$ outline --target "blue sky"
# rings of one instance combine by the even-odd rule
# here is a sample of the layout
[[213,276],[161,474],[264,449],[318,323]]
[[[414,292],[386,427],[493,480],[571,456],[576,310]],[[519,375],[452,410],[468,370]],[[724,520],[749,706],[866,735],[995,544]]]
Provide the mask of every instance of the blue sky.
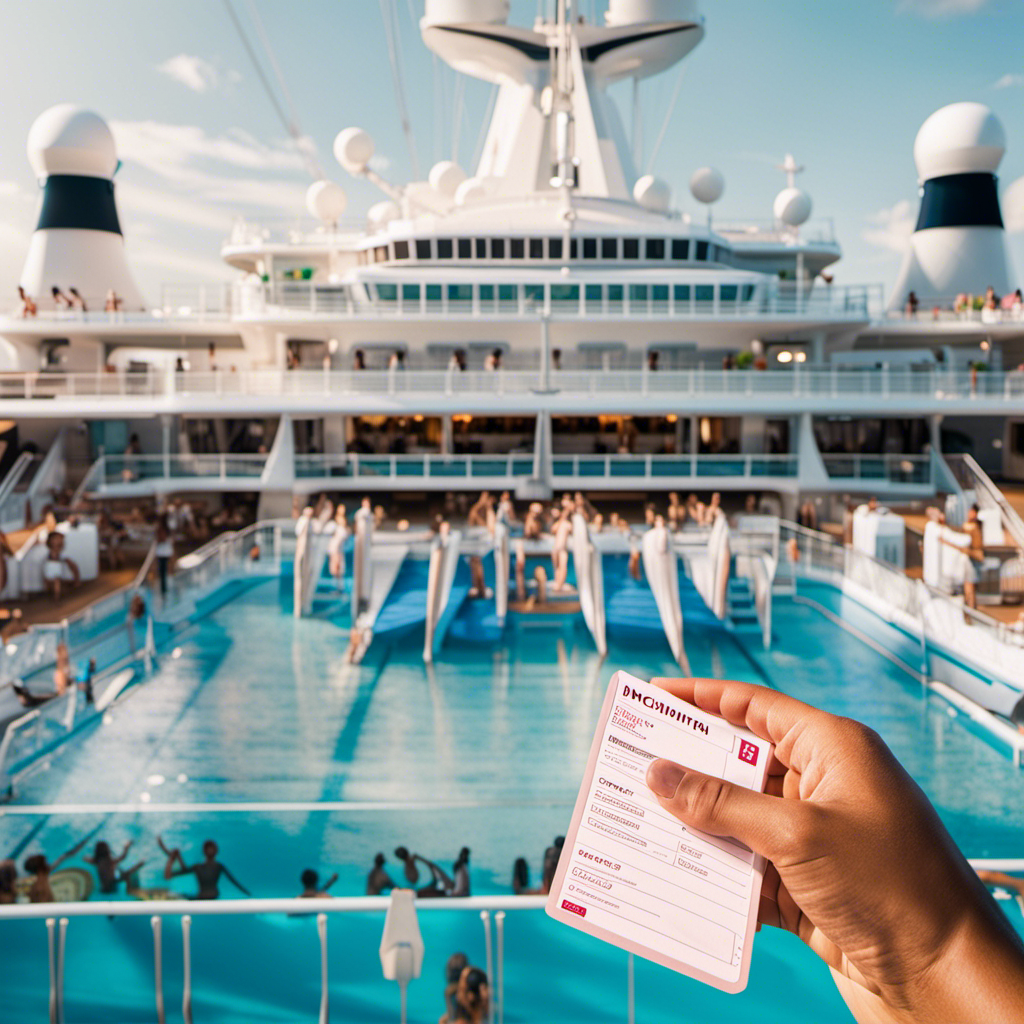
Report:
[[[770,217],[773,196],[785,182],[774,166],[789,151],[809,168],[800,181],[814,199],[814,217],[832,217],[845,254],[836,274],[840,281],[891,284],[918,205],[912,141],[923,119],[943,104],[970,98],[990,105],[1004,123],[1010,145],[1000,173],[1016,266],[1024,270],[1024,21],[1022,0],[703,0],[708,36],[686,62],[681,97],[653,171],[671,183],[677,205],[693,211],[686,184],[694,168],[711,163],[723,171],[728,186],[716,214],[723,219]],[[0,0],[5,36],[0,85],[5,107],[0,138],[0,294],[12,293],[33,221],[37,190],[25,157],[25,139],[33,119],[52,103],[73,101],[96,110],[112,123],[124,164],[117,178],[119,204],[133,268],[149,300],[159,301],[161,284],[224,276],[218,250],[237,215],[283,227],[304,219],[304,193],[310,179],[266,97],[221,1],[207,0]],[[410,157],[399,125],[379,0],[231,0],[250,38],[259,46],[254,7],[271,42],[304,132],[329,175],[346,187],[354,215],[382,197],[369,185],[349,179],[330,154],[338,130],[356,123],[376,136],[381,173],[398,181],[410,177]],[[466,79],[462,124],[453,126],[456,73],[435,66],[415,27],[423,0],[396,0],[405,78],[421,165],[457,154],[464,166],[472,161],[491,87]],[[647,147],[657,136],[679,73],[674,69],[643,85]],[[530,24],[539,0],[512,0],[512,22]],[[606,4],[580,0],[585,15]],[[629,92],[622,90],[624,117],[629,122]]]

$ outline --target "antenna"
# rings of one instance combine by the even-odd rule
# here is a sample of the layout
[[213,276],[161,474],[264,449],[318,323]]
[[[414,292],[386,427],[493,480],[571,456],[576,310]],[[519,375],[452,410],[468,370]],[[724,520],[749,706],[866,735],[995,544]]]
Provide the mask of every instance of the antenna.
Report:
[[805,171],[805,166],[797,164],[793,154],[787,153],[782,164],[776,166],[777,169],[784,172],[787,177],[787,187],[792,188],[796,188],[795,181],[797,175]]

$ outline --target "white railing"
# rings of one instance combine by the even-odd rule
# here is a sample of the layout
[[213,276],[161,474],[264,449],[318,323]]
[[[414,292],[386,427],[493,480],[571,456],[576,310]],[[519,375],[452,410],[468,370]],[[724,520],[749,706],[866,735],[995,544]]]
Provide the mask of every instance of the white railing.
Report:
[[875,480],[895,484],[907,484],[928,485],[932,483],[931,455],[884,454],[870,455],[855,454],[823,454],[822,458],[829,478],[842,480],[850,479],[862,482]]
[[926,302],[919,302],[916,312],[908,312],[906,307],[888,310],[886,314],[888,319],[920,323],[937,323],[960,322],[984,324],[1017,323],[1024,321],[1024,305],[1009,304],[995,309],[984,309],[984,294],[968,295],[947,295],[933,298]]
[[257,487],[269,456],[265,454],[203,454],[131,455],[102,455],[91,467],[76,493],[76,499],[86,494],[101,493],[112,485],[144,483],[148,481],[183,481],[187,480],[224,482],[241,480],[250,482]]
[[18,457],[14,464],[0,485],[0,530],[7,532],[23,528],[31,518],[31,511],[26,507],[32,498],[23,485],[27,474],[41,465],[42,457],[28,452],[23,452]]
[[1024,550],[1024,520],[1016,510],[1007,500],[1001,489],[990,478],[970,454],[946,456],[946,461],[962,489],[973,491],[980,507],[999,508],[1003,527],[1018,547]]
[[796,478],[798,470],[798,457],[794,455],[597,455],[552,455],[551,472],[556,483],[562,483],[566,479],[584,482],[594,480],[602,482],[617,480],[656,482],[662,479],[688,478],[727,479]]

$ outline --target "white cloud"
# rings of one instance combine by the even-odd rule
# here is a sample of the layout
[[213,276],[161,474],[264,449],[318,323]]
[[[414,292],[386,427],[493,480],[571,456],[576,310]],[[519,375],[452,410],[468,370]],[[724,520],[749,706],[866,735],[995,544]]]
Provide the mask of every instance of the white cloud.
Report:
[[209,62],[200,57],[182,53],[171,58],[156,66],[156,70],[196,93],[204,93],[216,87],[220,77],[216,68]]
[[914,204],[908,200],[901,200],[892,207],[880,210],[869,218],[869,226],[862,231],[862,238],[870,244],[898,253],[904,252],[915,226],[916,220]]
[[[133,217],[140,215],[188,225],[196,229],[215,231],[225,233],[229,231],[235,218],[228,210],[219,210],[216,205],[198,201],[164,187],[148,187],[125,181],[117,186],[118,203],[121,213]],[[130,238],[133,232],[126,231]]]
[[1002,199],[1002,207],[1006,229],[1011,233],[1024,233],[1024,176],[1014,181],[1005,189]]
[[6,180],[0,180],[0,197],[6,198],[14,196],[18,194],[20,190],[20,186],[16,181]]
[[912,11],[926,17],[933,18],[947,17],[973,13],[979,10],[987,4],[989,0],[899,0],[898,11]]
[[1024,87],[1024,74],[1018,73],[1007,73],[1000,78],[993,84],[992,88],[998,90],[1020,87]]

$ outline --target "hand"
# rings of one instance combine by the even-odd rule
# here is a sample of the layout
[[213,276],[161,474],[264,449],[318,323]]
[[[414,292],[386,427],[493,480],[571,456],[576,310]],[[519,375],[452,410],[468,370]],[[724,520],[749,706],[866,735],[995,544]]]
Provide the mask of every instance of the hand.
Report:
[[728,681],[655,679],[655,685],[776,744],[765,795],[658,760],[648,768],[647,783],[663,807],[685,823],[712,834],[735,837],[768,859],[758,920],[794,932],[829,965],[841,994],[860,1024],[967,1024],[1024,1020],[1024,951],[1016,934],[954,844],[931,805],[875,732],[851,720],[836,717],[764,687]]

